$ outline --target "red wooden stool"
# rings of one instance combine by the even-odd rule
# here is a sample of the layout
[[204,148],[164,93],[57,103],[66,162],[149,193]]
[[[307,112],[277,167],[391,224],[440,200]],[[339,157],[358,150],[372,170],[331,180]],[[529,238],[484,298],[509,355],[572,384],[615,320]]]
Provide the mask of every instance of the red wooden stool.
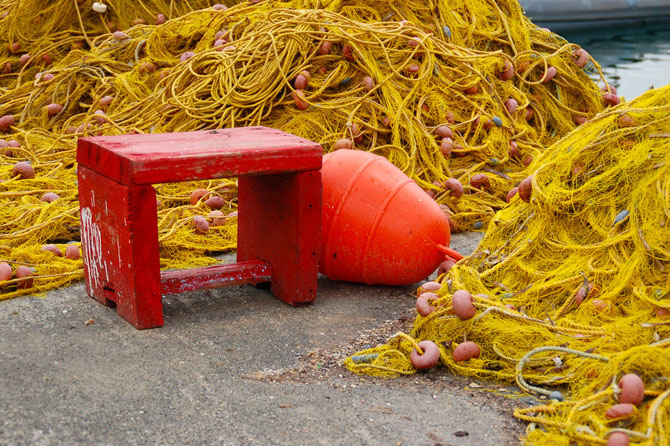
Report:
[[[250,127],[171,134],[140,134],[83,138],[78,141],[78,180],[82,239],[87,291],[89,295],[107,306],[116,306],[118,314],[139,329],[163,326],[161,296],[199,289],[270,281],[272,294],[291,305],[313,302],[316,294],[318,257],[320,247],[322,186],[321,175],[322,149],[318,144],[277,130],[261,127]],[[159,265],[156,194],[152,184],[228,177],[238,177],[238,232],[237,263],[161,273]]]

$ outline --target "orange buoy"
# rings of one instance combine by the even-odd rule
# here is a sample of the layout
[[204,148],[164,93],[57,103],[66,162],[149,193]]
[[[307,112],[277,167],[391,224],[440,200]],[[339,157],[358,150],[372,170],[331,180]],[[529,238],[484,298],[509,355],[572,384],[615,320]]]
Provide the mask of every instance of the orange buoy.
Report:
[[331,279],[370,284],[403,285],[415,283],[429,276],[445,258],[445,253],[460,260],[460,255],[449,249],[450,232],[448,220],[436,202],[412,180],[385,158],[363,151],[341,149],[324,156],[322,169],[323,191],[322,244],[319,271]]

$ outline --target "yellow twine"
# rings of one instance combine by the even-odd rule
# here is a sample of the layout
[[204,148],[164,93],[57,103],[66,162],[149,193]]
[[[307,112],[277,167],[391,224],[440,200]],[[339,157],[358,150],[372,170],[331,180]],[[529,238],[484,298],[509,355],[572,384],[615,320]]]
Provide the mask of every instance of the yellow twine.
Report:
[[[465,322],[453,316],[434,318],[417,316],[411,335],[416,341],[428,339],[443,346],[466,336],[481,347],[481,357],[456,364],[447,348],[442,362],[448,369],[466,376],[510,382],[515,380],[526,391],[566,401],[516,410],[515,417],[544,427],[527,430],[525,442],[534,445],[576,444],[580,445],[605,444],[609,432],[624,431],[635,444],[654,446],[667,441],[670,386],[670,273],[670,86],[647,92],[639,98],[603,112],[547,149],[530,167],[533,175],[531,199],[528,204],[517,197],[496,215],[479,247],[440,279],[442,283],[435,311],[451,306],[451,295],[460,288],[472,293],[477,314]],[[628,373],[636,373],[645,383],[645,400],[631,417],[620,423],[606,419],[605,411],[616,403],[619,391],[616,380]],[[384,374],[374,370],[377,358],[363,364],[347,359],[344,364],[355,373],[391,376],[389,368],[405,374],[411,369],[408,352],[391,343],[357,353],[384,356],[393,350],[395,363],[386,362]]]

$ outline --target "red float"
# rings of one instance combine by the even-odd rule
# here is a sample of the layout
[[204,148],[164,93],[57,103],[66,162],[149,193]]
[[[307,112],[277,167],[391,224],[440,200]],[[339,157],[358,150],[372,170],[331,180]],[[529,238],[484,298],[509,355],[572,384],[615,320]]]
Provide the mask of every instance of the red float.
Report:
[[323,159],[322,175],[323,181],[323,214],[322,229],[323,233],[319,271],[331,279],[370,284],[403,285],[415,283],[429,276],[445,258],[445,253],[458,260],[461,256],[448,248],[450,233],[448,220],[436,202],[412,180],[385,158],[363,151],[342,149],[326,155]]

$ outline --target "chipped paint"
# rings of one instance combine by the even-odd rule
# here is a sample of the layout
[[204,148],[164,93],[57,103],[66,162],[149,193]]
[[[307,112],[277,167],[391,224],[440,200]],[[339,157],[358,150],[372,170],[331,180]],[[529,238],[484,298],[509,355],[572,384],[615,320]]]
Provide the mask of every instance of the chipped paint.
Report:
[[101,271],[104,269],[106,278],[108,276],[106,266],[102,259],[101,233],[99,227],[93,220],[91,208],[85,207],[81,209],[81,228],[82,246],[84,249],[84,257],[88,270],[87,278],[90,289],[97,289],[101,287],[100,278]]
[[250,283],[254,284],[271,281],[272,274],[270,265],[263,261],[255,260],[231,264],[217,265],[201,268],[182,270],[166,271],[161,273],[162,294],[173,294],[200,289],[208,289]]

